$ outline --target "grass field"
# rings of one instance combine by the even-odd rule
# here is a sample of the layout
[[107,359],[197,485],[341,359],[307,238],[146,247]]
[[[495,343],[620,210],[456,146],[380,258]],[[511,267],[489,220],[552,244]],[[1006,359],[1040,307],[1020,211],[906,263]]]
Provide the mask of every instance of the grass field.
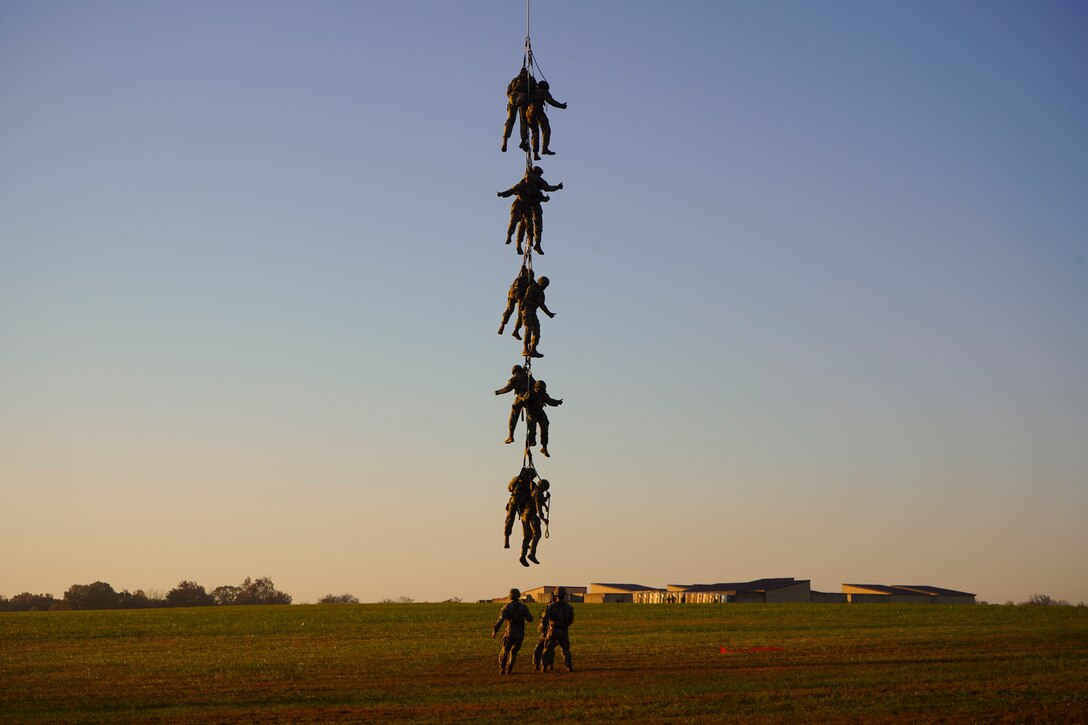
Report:
[[536,630],[529,633],[514,676],[498,675],[498,644],[488,636],[501,605],[457,604],[364,604],[0,614],[0,722],[270,722],[592,720],[939,722],[1088,722],[1088,609],[1064,607],[797,604],[793,605],[576,605],[577,620],[571,630],[575,672],[534,673],[530,657]]

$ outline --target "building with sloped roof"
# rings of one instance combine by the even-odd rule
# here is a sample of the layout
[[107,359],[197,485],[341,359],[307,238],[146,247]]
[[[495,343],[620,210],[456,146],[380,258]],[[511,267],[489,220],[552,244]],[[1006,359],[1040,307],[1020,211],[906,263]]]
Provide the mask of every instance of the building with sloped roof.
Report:
[[[523,601],[530,602],[540,602],[547,603],[551,601],[551,596],[560,585],[543,585],[523,592],[522,597]],[[567,593],[567,602],[579,602],[583,601],[584,596],[587,591],[587,587],[581,586],[570,586],[562,585]]]
[[681,585],[671,584],[666,586],[666,601],[682,603],[771,602],[810,602],[810,580],[797,580],[791,577],[784,578],[767,578],[743,582]]
[[591,583],[588,591],[584,596],[584,602],[589,603],[621,603],[625,602],[644,603],[663,603],[666,593],[664,589],[637,584]]
[[925,585],[898,585],[848,584],[844,583],[841,588],[851,603],[914,603],[927,604],[934,603],[941,604],[956,603],[975,604],[975,594]]

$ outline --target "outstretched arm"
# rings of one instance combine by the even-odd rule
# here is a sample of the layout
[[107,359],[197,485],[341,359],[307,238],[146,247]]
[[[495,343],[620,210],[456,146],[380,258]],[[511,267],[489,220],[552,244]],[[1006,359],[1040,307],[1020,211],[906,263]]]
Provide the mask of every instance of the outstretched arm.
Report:
[[567,103],[561,102],[556,101],[549,91],[544,98],[546,103],[551,105],[556,108],[565,109],[567,108]]

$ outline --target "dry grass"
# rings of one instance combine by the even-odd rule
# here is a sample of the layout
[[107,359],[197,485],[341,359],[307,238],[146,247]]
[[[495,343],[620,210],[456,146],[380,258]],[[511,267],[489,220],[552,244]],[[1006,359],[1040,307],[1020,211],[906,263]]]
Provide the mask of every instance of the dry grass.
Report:
[[[0,722],[334,722],[371,720],[421,722],[593,719],[679,719],[703,721],[1088,722],[1088,608],[894,605],[579,605],[572,635],[577,672],[533,673],[530,634],[513,677],[498,676],[497,643],[488,637],[499,605],[451,604],[388,604],[95,612],[0,613]],[[722,654],[722,648],[757,651]]]

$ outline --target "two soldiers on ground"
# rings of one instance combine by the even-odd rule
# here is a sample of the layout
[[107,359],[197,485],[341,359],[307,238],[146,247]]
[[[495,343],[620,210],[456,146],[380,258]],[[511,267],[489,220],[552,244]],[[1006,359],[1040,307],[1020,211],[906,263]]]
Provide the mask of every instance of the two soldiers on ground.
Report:
[[[539,630],[541,635],[535,648],[533,656],[535,671],[546,672],[553,669],[556,646],[562,650],[566,669],[573,672],[572,656],[569,639],[569,628],[574,622],[574,609],[567,601],[567,595],[564,587],[558,587],[540,618]],[[527,606],[520,601],[520,590],[510,589],[509,602],[503,607],[490,635],[494,638],[505,622],[506,627],[500,653],[500,674],[511,674],[524,638],[525,623],[534,621]]]

